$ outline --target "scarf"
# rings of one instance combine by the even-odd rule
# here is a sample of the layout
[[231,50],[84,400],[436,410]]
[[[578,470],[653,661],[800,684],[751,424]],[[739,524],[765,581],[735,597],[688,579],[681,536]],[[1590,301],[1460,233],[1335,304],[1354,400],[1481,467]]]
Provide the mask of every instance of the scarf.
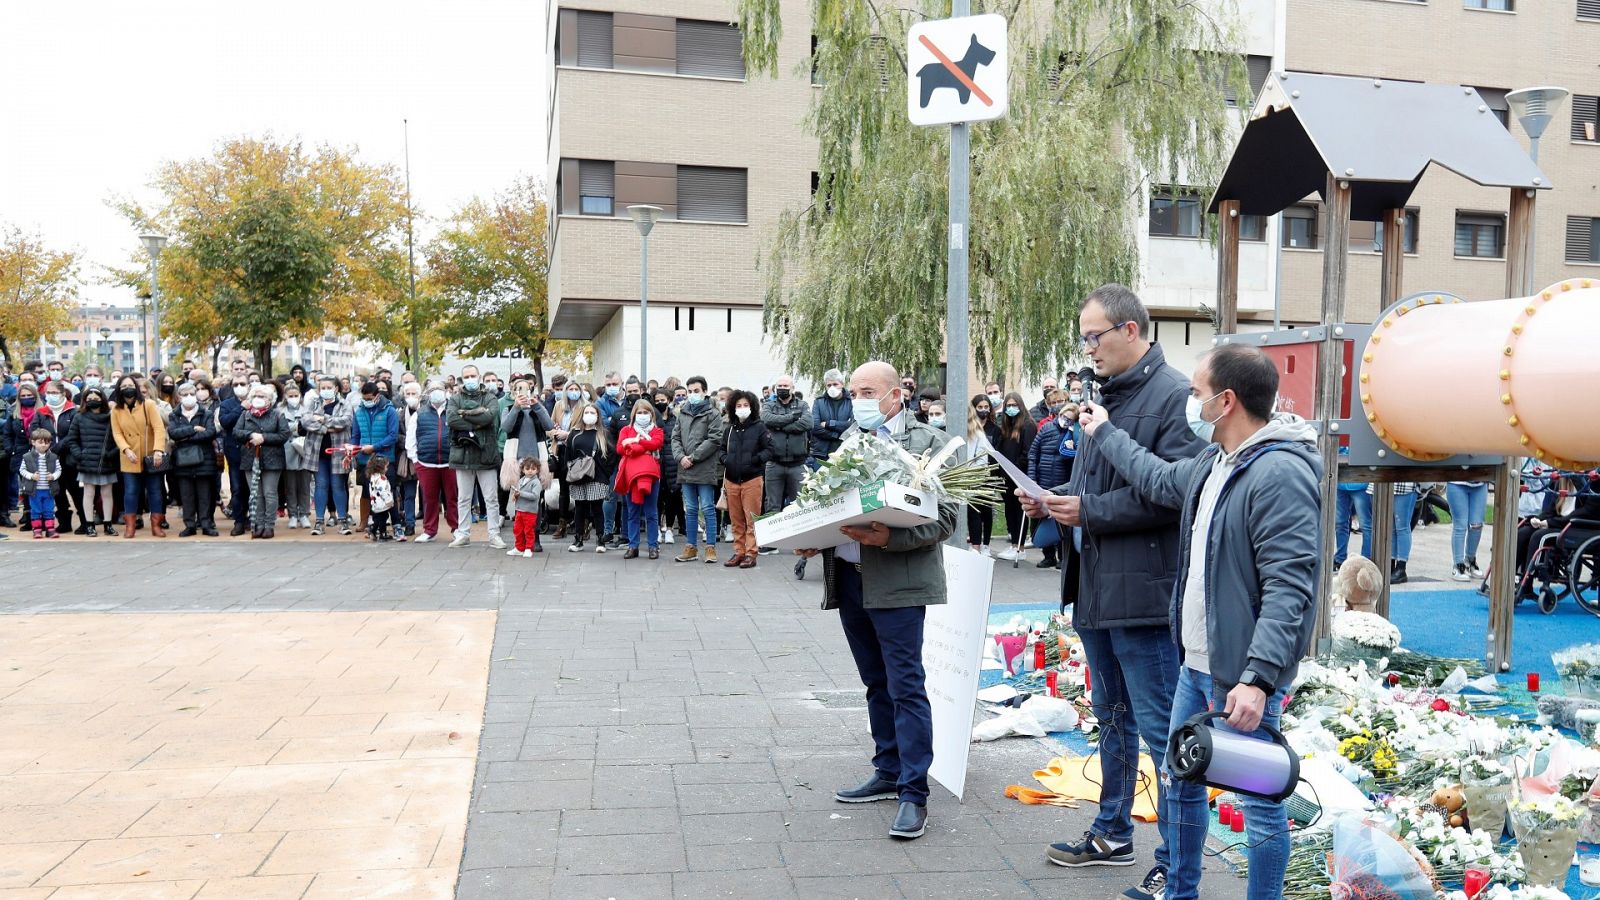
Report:
[[249,410],[251,415],[258,418],[262,417],[270,411],[271,407],[269,406],[261,409],[257,409],[252,406]]

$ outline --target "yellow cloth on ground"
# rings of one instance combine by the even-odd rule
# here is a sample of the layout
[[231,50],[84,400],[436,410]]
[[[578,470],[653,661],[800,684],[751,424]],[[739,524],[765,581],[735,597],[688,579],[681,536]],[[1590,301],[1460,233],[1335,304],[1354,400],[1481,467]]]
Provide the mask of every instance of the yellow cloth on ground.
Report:
[[[1101,780],[1100,761],[1096,755],[1080,757],[1056,757],[1042,769],[1035,772],[1034,777],[1048,790],[1049,794],[1018,786],[1007,788],[1006,795],[1027,803],[1072,806],[1079,800],[1099,802]],[[1132,816],[1139,821],[1153,822],[1157,821],[1156,804],[1156,774],[1152,760],[1147,754],[1141,754],[1139,760],[1140,779],[1135,796]]]

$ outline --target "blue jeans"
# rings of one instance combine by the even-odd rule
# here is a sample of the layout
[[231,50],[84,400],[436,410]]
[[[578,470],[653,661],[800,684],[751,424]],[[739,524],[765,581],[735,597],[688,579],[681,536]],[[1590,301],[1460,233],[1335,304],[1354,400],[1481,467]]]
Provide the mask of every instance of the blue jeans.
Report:
[[325,457],[319,461],[315,482],[314,503],[315,520],[322,522],[329,507],[330,496],[339,521],[348,519],[349,477],[347,473],[333,474],[330,460]]
[[397,523],[402,523],[405,535],[414,535],[415,531],[418,489],[418,479],[414,476],[407,479],[399,480],[394,483],[397,505],[394,516]]
[[122,473],[123,499],[123,515],[135,514],[140,510],[141,495],[147,503],[146,509],[154,516],[165,516],[162,491],[164,475],[143,473]]
[[880,778],[897,783],[899,801],[926,805],[929,795],[928,772],[933,760],[931,706],[927,695],[922,657],[925,606],[884,609],[864,608],[861,576],[854,566],[840,561],[834,566],[841,624],[866,692],[870,728],[876,748],[872,763]]
[[641,524],[645,530],[645,538],[649,550],[658,550],[659,534],[659,502],[660,484],[659,480],[654,483],[650,494],[643,504],[636,504],[630,500],[626,502],[626,523],[629,546],[635,550],[639,549]]
[[19,473],[22,462],[22,455],[12,455],[7,464],[7,469],[4,474],[3,485],[3,505],[0,509],[0,514],[8,517],[18,508],[20,486]]
[[1482,483],[1463,485],[1448,483],[1446,487],[1446,496],[1452,520],[1452,551],[1454,564],[1459,565],[1475,559],[1483,533],[1489,485]]
[[1360,556],[1371,559],[1371,533],[1370,528],[1372,515],[1370,495],[1366,494],[1364,487],[1360,491],[1338,490],[1336,500],[1336,543],[1335,566],[1341,565],[1347,559],[1350,534],[1350,522],[1353,514],[1358,517],[1363,529]]
[[602,503],[603,530],[606,535],[621,535],[624,522],[624,508],[626,501],[618,499],[619,495],[613,492]]
[[29,494],[29,507],[32,521],[37,522],[54,521],[56,517],[55,499],[53,494],[48,490],[39,490],[36,486],[34,491]]
[[685,509],[686,541],[687,545],[693,547],[699,544],[700,523],[703,518],[705,542],[708,547],[715,547],[717,540],[717,511],[715,507],[715,489],[714,485],[694,484],[683,484],[682,489]]
[[[1166,897],[1172,900],[1195,900],[1198,896],[1209,817],[1206,785],[1173,778],[1163,770],[1162,779],[1167,788],[1162,820],[1166,825],[1172,846]],[[1273,900],[1281,896],[1291,845],[1284,804],[1240,794],[1246,824],[1249,867],[1247,900]],[[1171,711],[1170,727],[1173,731],[1198,713],[1225,709],[1227,691],[1213,681],[1212,676],[1182,667]],[[1276,729],[1286,696],[1282,690],[1268,697],[1262,722]],[[1210,727],[1231,731],[1219,720],[1213,720]],[[1266,731],[1258,729],[1253,735],[1271,741]]]
[[[1100,724],[1101,800],[1091,831],[1114,845],[1131,844],[1134,836],[1132,811],[1140,777],[1138,768],[1139,742],[1141,736],[1158,772],[1163,764],[1179,670],[1178,651],[1167,626],[1078,630],[1091,672],[1093,711]],[[1154,853],[1156,865],[1170,869],[1170,840],[1165,816],[1158,823],[1161,840]],[[1164,808],[1163,793],[1158,778],[1156,810]]]
[[1408,560],[1412,542],[1412,522],[1418,495],[1414,491],[1404,494],[1396,494],[1394,505],[1393,546],[1393,559],[1400,561]]

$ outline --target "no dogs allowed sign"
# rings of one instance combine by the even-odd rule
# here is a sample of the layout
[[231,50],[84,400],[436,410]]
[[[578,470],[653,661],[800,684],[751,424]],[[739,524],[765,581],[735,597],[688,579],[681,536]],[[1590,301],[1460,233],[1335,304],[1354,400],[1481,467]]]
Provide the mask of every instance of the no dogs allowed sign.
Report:
[[1007,112],[1007,24],[1004,16],[989,14],[917,23],[908,34],[908,110],[911,123],[924,126],[1001,119]]

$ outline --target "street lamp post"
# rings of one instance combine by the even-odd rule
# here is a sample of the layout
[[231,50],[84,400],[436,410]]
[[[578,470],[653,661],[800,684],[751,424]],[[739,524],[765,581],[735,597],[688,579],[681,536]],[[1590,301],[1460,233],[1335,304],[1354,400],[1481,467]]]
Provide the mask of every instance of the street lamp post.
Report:
[[109,340],[111,333],[111,329],[107,326],[101,326],[99,332],[101,339],[101,343],[98,354],[104,356],[105,360],[103,366],[105,370],[102,374],[102,379],[108,376],[109,372],[112,367],[111,360],[111,349],[109,344]]
[[[1530,157],[1536,166],[1539,161],[1539,144],[1541,136],[1570,94],[1569,89],[1553,86],[1541,86],[1515,90],[1506,95],[1508,106],[1530,138]],[[1529,240],[1530,250],[1524,294],[1531,294],[1535,285],[1534,273],[1537,267],[1537,208],[1531,215]]]
[[151,313],[154,349],[154,363],[146,368],[165,368],[160,325],[159,289],[158,282],[158,263],[159,257],[168,240],[166,236],[156,233],[143,233],[139,237],[150,257],[150,285]]
[[648,342],[648,239],[654,225],[663,211],[660,207],[645,205],[634,205],[626,207],[641,236],[640,313],[640,369],[638,375],[641,384],[647,381]]

